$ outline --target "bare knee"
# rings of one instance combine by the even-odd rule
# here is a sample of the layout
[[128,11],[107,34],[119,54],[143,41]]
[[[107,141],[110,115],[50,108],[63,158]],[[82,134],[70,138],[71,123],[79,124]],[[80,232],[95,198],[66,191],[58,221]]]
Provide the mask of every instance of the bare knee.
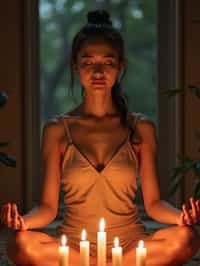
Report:
[[172,256],[177,259],[180,258],[180,261],[189,259],[190,258],[194,255],[197,250],[197,248],[195,248],[195,240],[197,236],[196,237],[195,232],[192,227],[188,226],[180,226],[175,239],[171,246],[172,250]]
[[29,260],[33,254],[33,252],[31,252],[31,240],[29,236],[29,232],[27,231],[17,231],[10,240],[7,247],[7,254],[9,258],[15,262],[20,262],[22,258],[23,260],[23,262],[26,258]]

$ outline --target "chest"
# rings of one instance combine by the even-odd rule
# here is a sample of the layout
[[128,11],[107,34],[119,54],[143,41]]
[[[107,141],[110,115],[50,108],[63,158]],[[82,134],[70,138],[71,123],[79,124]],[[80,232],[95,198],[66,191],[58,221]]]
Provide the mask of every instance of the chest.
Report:
[[99,171],[101,171],[123,147],[129,140],[130,128],[125,128],[115,121],[110,121],[110,123],[106,122],[98,123],[68,123],[68,127],[72,142],[75,147],[82,156],[94,167]]

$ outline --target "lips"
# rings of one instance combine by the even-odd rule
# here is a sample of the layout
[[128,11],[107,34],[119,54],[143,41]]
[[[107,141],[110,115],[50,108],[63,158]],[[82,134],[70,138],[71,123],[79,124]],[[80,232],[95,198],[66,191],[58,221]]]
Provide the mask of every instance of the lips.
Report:
[[105,81],[103,80],[93,80],[92,83],[94,85],[105,85]]

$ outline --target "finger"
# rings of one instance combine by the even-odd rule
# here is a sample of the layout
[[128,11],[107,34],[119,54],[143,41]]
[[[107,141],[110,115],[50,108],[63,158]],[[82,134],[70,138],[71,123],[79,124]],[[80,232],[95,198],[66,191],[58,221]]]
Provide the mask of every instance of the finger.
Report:
[[13,219],[13,225],[14,229],[18,229],[19,225],[18,217],[19,215],[18,216],[17,205],[15,204],[13,204],[13,216],[14,214]]
[[187,207],[184,203],[182,206],[182,207],[185,219],[186,223],[186,224],[191,225],[192,221]]
[[200,219],[200,200],[198,200],[195,202],[197,213],[197,223]]
[[180,217],[180,221],[179,225],[182,225],[180,226],[184,225],[184,214],[185,213],[181,212]]
[[196,206],[195,201],[192,196],[190,199],[191,210],[190,215],[190,216],[192,219],[195,224],[197,221],[197,210]]
[[197,200],[196,203],[196,208],[198,213],[200,213],[200,200]]
[[9,227],[13,226],[12,225],[11,209],[11,203],[9,203],[7,207],[6,218],[6,225]]
[[19,216],[20,226],[21,231],[22,230],[26,230],[26,228],[24,220],[21,216]]

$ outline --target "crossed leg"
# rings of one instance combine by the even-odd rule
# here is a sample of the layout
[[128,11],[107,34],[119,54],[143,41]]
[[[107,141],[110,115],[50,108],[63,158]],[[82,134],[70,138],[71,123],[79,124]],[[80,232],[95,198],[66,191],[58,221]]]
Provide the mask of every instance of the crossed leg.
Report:
[[[193,227],[185,226],[175,226],[159,230],[150,237],[144,238],[148,253],[147,258],[147,266],[179,266],[191,258],[196,253],[200,246],[200,237]],[[8,253],[8,257],[19,266],[58,266],[59,256],[58,252],[59,240],[44,233],[32,231],[21,231],[16,233],[9,243],[7,251]],[[123,260],[123,266],[134,266],[135,258],[135,246],[132,249],[124,253]],[[70,248],[70,266],[76,266],[80,265],[79,252],[71,247]],[[90,261],[90,266],[96,266],[96,261],[91,256]],[[112,266],[111,261],[106,266]]]
[[[48,235],[44,233],[33,231],[20,231],[15,233],[11,238],[8,244],[7,251],[8,256],[16,265],[21,266],[59,266],[59,252],[58,254],[59,239]],[[79,252],[74,249],[70,247],[70,251],[69,256],[70,265],[75,266],[79,265]]]
[[[147,266],[179,266],[194,256],[200,247],[200,238],[198,233],[193,227],[187,226],[173,226],[163,229],[159,230],[150,237],[145,237],[145,245],[147,249]],[[125,253],[123,259],[123,265],[133,265],[136,256],[135,247]]]

